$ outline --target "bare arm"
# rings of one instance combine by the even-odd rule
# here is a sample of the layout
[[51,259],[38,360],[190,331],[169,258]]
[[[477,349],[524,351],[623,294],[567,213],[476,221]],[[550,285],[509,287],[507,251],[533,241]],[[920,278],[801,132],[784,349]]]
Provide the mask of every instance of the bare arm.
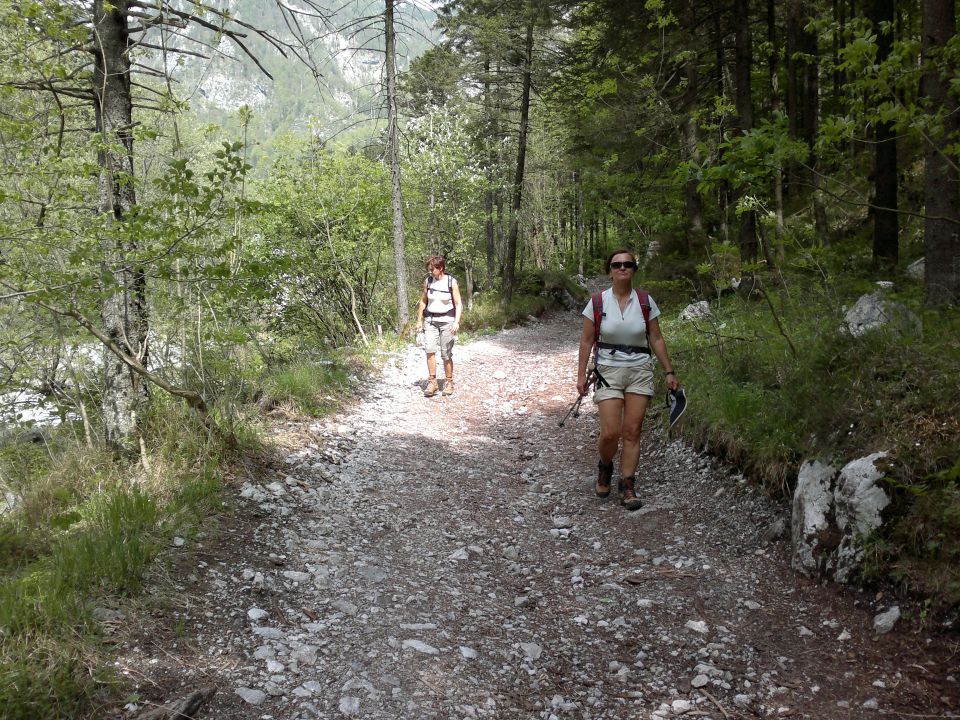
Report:
[[594,326],[594,322],[584,316],[583,324],[579,346],[577,378],[577,389],[579,394],[583,396],[586,392],[587,386],[586,376],[587,372],[587,366],[593,346],[595,334]]
[[452,330],[453,330],[454,334],[458,331],[462,313],[462,303],[459,285],[455,279],[452,286],[452,294],[455,307],[455,317]]
[[417,331],[421,330],[423,326],[425,308],[427,303],[427,286],[425,281],[419,304],[418,302],[416,329]]
[[676,378],[663,336],[660,328],[658,319],[653,319],[649,321],[647,329],[648,339],[651,349],[656,356],[667,375],[666,376],[666,383],[671,390],[675,390],[679,388],[679,383]]

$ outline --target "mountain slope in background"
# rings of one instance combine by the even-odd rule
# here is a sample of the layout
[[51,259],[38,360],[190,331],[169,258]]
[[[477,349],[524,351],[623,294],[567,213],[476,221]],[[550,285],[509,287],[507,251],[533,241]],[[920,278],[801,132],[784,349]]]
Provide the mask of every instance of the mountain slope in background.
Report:
[[[152,67],[170,72],[177,97],[188,104],[191,114],[204,124],[222,125],[229,132],[239,130],[238,110],[246,105],[253,113],[248,140],[269,147],[278,135],[311,133],[322,140],[372,134],[385,116],[382,88],[384,71],[383,0],[361,0],[346,4],[325,18],[303,3],[274,0],[229,0],[214,5],[238,20],[265,31],[285,44],[291,44],[306,63],[287,50],[286,57],[266,40],[247,29],[242,41],[272,77],[268,77],[234,40],[205,29],[193,29],[188,37],[153,37],[154,44],[203,52],[208,58],[170,53],[164,58],[157,52],[151,59]],[[395,10],[399,71],[438,41],[439,35],[433,28],[436,15],[427,0],[397,3]],[[184,9],[197,12],[193,3],[186,3]]]

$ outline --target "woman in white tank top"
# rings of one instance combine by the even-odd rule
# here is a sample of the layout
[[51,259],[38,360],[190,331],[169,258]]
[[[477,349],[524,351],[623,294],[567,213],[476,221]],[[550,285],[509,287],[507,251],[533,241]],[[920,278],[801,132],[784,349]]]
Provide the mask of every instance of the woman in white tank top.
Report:
[[432,256],[425,265],[430,275],[426,278],[418,308],[416,332],[423,331],[428,373],[428,382],[423,394],[429,398],[438,392],[439,388],[436,376],[436,353],[440,352],[444,364],[445,378],[442,394],[448,396],[454,393],[452,351],[456,334],[459,329],[462,305],[459,287],[456,279],[445,273],[445,259],[441,256]]

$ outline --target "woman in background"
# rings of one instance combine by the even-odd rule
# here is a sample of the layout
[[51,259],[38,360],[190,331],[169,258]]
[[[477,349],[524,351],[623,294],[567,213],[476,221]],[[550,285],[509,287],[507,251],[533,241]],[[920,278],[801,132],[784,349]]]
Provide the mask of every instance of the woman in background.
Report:
[[454,393],[452,349],[459,327],[462,310],[460,290],[456,279],[445,273],[445,259],[441,256],[431,256],[425,264],[429,274],[425,280],[422,294],[418,306],[416,332],[424,331],[424,343],[428,372],[428,382],[424,392],[425,397],[433,397],[439,390],[436,374],[437,368],[436,355],[438,351],[443,361],[445,377],[442,393],[445,397]]

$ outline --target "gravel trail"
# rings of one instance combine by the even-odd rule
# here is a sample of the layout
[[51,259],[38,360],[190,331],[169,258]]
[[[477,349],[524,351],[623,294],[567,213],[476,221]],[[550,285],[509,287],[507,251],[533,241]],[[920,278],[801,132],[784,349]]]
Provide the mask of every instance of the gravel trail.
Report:
[[591,402],[561,429],[557,424],[573,400],[578,315],[560,313],[456,347],[456,394],[424,399],[425,362],[416,347],[393,358],[345,414],[314,423],[276,422],[275,439],[287,452],[261,475],[237,480],[237,501],[214,531],[184,545],[175,564],[183,596],[124,648],[122,668],[140,679],[143,696],[169,699],[205,684],[219,689],[201,717],[294,720],[312,718],[424,719],[429,718],[790,718],[959,717],[957,639],[929,634],[907,618],[881,637],[873,633],[873,616],[893,603],[884,597],[814,584],[789,570],[786,510],[729,468],[664,435],[661,397],[646,424],[639,479],[643,509],[627,514],[614,497],[601,501],[593,495],[597,422]]

